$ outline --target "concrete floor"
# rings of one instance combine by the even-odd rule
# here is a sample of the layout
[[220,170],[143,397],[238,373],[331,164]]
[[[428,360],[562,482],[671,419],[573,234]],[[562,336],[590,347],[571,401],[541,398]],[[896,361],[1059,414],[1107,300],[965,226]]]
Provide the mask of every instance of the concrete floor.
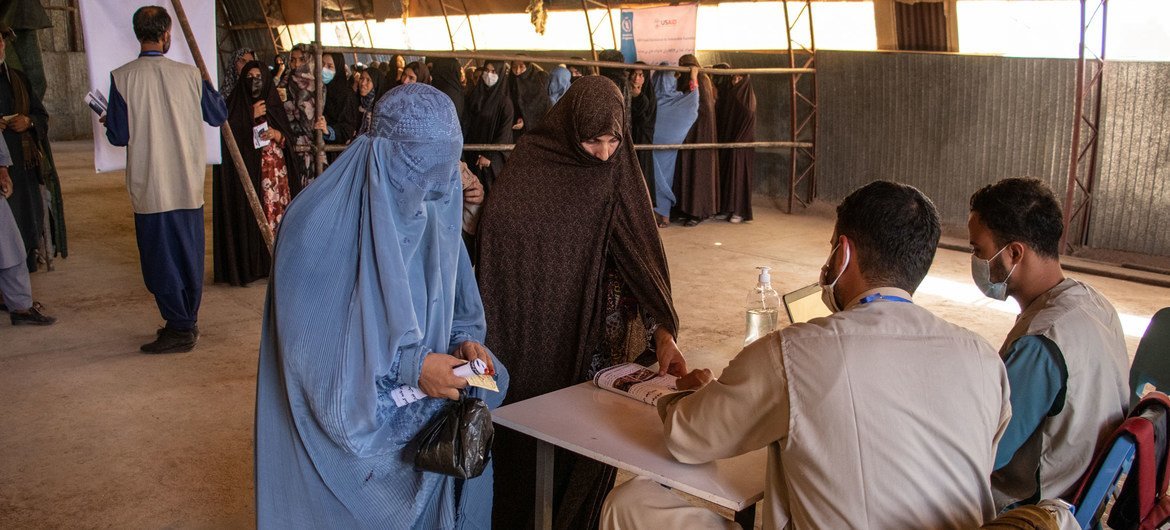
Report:
[[[65,194],[72,258],[57,261],[57,271],[33,275],[34,293],[61,321],[51,328],[11,327],[4,318],[0,328],[0,528],[97,527],[134,528],[247,528],[253,525],[252,438],[255,375],[264,285],[246,288],[206,285],[200,321],[201,341],[194,353],[150,357],[137,352],[138,345],[151,340],[160,321],[151,297],[142,284],[130,210],[121,173],[94,175],[90,142],[54,144]],[[676,304],[682,321],[680,342],[691,366],[721,370],[743,341],[743,299],[755,282],[755,265],[772,265],[775,288],[782,293],[813,282],[828,252],[832,221],[819,215],[785,215],[760,202],[756,221],[744,226],[712,221],[695,228],[672,227],[662,232],[670,260]],[[1012,303],[994,303],[982,297],[969,281],[969,254],[940,249],[930,277],[919,292],[918,302],[951,321],[975,330],[997,345],[1011,326],[1016,309]],[[1072,273],[1097,287],[1113,301],[1126,324],[1131,356],[1150,316],[1170,301],[1170,289]]]

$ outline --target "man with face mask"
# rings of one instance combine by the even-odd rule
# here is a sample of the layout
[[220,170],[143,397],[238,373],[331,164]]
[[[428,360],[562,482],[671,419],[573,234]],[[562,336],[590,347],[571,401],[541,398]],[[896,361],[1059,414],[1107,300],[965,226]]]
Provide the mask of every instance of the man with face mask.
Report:
[[1063,228],[1061,208],[1051,190],[1040,180],[1011,178],[983,188],[971,197],[968,225],[972,250],[972,279],[988,297],[999,300],[1014,297],[1022,311],[999,352],[1005,363],[1012,390],[1011,401],[1013,417],[999,446],[992,480],[998,508],[1069,494],[1090,463],[1098,447],[1123,420],[1129,400],[1127,349],[1117,311],[1100,293],[1083,283],[1063,276],[1058,254]]
[[[1007,376],[991,345],[974,333],[946,322],[914,303],[912,294],[930,269],[941,231],[938,213],[929,199],[910,186],[879,180],[855,191],[840,204],[830,252],[820,280],[833,315],[790,326],[746,346],[714,382],[707,370],[697,370],[678,380],[678,388],[688,390],[659,399],[658,410],[665,424],[666,447],[680,462],[696,464],[741,455],[763,447],[768,448],[763,528],[975,528],[995,516],[990,480],[996,444],[1010,417]],[[697,508],[645,478],[637,478],[614,490],[604,508],[602,528],[738,528],[712,512]]]
[[107,139],[114,145],[127,147],[126,180],[135,217],[136,234],[145,285],[153,295],[166,325],[140,351],[151,354],[185,352],[194,348],[198,336],[197,317],[202,291],[205,252],[203,211],[206,158],[201,121],[217,127],[227,119],[227,109],[224,100],[211,84],[201,80],[198,68],[164,58],[171,45],[171,19],[164,7],[146,6],[137,10],[132,17],[133,28],[141,48],[140,57],[112,71],[105,125]]

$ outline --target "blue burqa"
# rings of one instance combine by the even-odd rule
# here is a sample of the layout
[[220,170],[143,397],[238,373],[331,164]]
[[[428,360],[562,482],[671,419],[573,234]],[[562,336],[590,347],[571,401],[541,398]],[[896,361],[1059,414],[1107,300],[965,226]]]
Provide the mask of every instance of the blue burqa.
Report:
[[[462,144],[461,128],[450,97],[421,82],[395,88],[377,103],[372,132],[357,139],[318,179],[295,199],[285,215],[277,242],[261,341],[257,392],[255,457],[257,520],[258,528],[339,528],[424,529],[489,528],[491,517],[493,472],[490,467],[479,477],[466,481],[414,470],[414,437],[448,401],[429,397],[398,409],[388,393],[401,385],[417,386],[424,357],[431,352],[449,353],[465,340],[483,341],[486,329],[481,299],[461,236],[462,195],[458,161]],[[471,391],[494,408],[503,400],[508,373],[496,362],[501,392]]]
[[571,73],[565,66],[557,66],[550,72],[549,89],[548,87],[551,104],[555,105],[559,100],[567,91],[571,83]]
[[[655,124],[653,144],[682,144],[698,116],[699,104],[699,94],[697,90],[686,93],[680,92],[677,86],[678,80],[668,72],[661,72],[654,78],[654,88],[657,99],[657,115]],[[655,212],[662,216],[668,216],[677,199],[672,191],[678,152],[674,150],[658,150],[654,152],[655,204]]]

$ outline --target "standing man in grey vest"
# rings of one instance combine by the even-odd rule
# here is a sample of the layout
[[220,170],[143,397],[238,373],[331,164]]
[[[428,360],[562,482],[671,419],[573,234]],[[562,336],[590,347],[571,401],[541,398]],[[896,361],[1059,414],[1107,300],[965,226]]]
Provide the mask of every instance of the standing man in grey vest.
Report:
[[164,7],[146,6],[137,10],[132,17],[133,28],[141,47],[139,58],[112,71],[106,126],[108,140],[114,145],[127,147],[126,180],[135,217],[136,234],[145,285],[153,295],[166,325],[158,331],[155,340],[141,347],[141,352],[153,354],[187,352],[194,348],[198,337],[197,319],[202,291],[205,249],[203,204],[206,157],[201,121],[219,127],[227,118],[226,103],[210,83],[202,81],[198,68],[164,58],[171,44],[171,19]]
[[[928,198],[909,186],[879,180],[855,191],[840,204],[827,262],[820,277],[824,300],[835,314],[793,325],[759,339],[740,352],[715,382],[704,369],[679,379],[678,387],[699,390],[662,397],[657,406],[665,427],[666,447],[680,462],[698,464],[768,448],[763,514],[763,529],[914,528],[976,528],[995,516],[990,480],[996,444],[1010,417],[1007,376],[991,345],[972,332],[943,321],[911,299],[932,264],[941,230],[937,211]],[[739,528],[736,524],[687,502],[646,478],[637,478],[613,490],[603,510],[602,528]]]
[[1098,292],[1084,283],[1064,277],[1058,257],[1063,227],[1061,208],[1049,187],[1037,179],[1009,178],[979,190],[972,196],[968,225],[972,250],[972,279],[988,297],[999,300],[1014,297],[1022,310],[999,352],[1005,364],[1011,385],[1012,418],[998,449],[992,482],[998,509],[1069,495],[1101,445],[1124,418],[1129,400],[1127,350],[1117,310]]

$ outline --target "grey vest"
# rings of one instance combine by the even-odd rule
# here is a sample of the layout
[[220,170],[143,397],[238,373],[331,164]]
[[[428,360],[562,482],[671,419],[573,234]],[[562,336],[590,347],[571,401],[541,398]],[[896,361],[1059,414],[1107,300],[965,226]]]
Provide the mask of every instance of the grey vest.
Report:
[[130,62],[111,72],[115,85],[127,104],[130,137],[127,149],[126,180],[134,213],[147,214],[183,209],[193,209],[203,206],[206,154],[203,134],[201,100],[202,94],[201,77],[195,67],[160,57],[145,56]]
[[788,508],[795,528],[974,528],[995,516],[989,477],[994,465],[995,447],[1009,416],[1007,372],[989,343],[972,332],[948,323],[915,304],[876,301],[804,324],[794,325],[780,332],[791,407],[790,433],[780,450],[779,463],[786,478]]
[[1059,349],[1068,374],[1064,401],[1055,415],[1049,416],[1017,452],[1009,464],[994,474],[992,480],[998,509],[1018,502],[1052,498],[1068,494],[1088,467],[1098,447],[1124,419],[1128,403],[1128,360],[1124,334],[1116,310],[1102,295],[1087,285],[1072,279],[1065,280],[1030,304],[1019,316],[999,354],[1004,357],[1015,341],[1024,336],[1042,336],[1052,341]]

